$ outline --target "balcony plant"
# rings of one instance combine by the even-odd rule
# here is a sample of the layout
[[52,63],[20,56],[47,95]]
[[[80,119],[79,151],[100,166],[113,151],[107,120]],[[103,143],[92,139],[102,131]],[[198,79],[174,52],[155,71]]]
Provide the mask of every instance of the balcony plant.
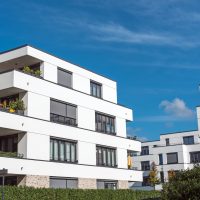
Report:
[[29,67],[30,66],[25,66],[22,71],[25,73],[27,73],[35,76],[40,77],[42,73],[41,70],[38,69],[34,70]]
[[33,72],[33,71],[29,66],[25,66],[22,71],[25,73],[32,74]]
[[9,104],[9,111],[10,113],[14,113],[16,111],[17,107],[17,105],[15,101],[10,101]]
[[34,75],[40,77],[42,73],[41,70],[35,70],[34,73]]
[[16,109],[18,114],[23,115],[24,114],[25,106],[24,101],[19,99],[16,99],[15,104],[16,102]]

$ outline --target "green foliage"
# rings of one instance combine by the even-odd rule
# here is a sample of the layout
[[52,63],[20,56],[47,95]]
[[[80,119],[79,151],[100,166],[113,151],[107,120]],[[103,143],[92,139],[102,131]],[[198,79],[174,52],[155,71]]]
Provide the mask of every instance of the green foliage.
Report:
[[157,168],[155,164],[155,162],[153,162],[152,165],[152,169],[149,174],[149,182],[151,185],[151,186],[155,187],[155,185],[160,183],[160,181],[158,177],[158,173]]
[[17,99],[15,102],[17,106],[16,105],[16,110],[23,110],[24,112],[25,108],[24,101],[22,100]]
[[185,170],[183,170],[175,174],[174,176],[170,177],[169,182],[164,184],[163,186],[162,197],[163,200],[175,200],[173,199],[180,200],[199,200],[200,198],[200,167],[198,166],[194,166],[194,168],[190,170],[189,169]]
[[25,73],[26,73],[37,76],[41,76],[41,73],[43,73],[39,70],[38,69],[36,70],[31,69],[29,66],[25,66],[22,71]]
[[122,190],[94,190],[62,189],[36,189],[28,187],[14,187],[8,186],[6,187],[5,188],[5,200],[142,200],[159,199],[160,193],[161,192],[151,191],[144,191]]
[[10,101],[9,104],[9,108],[15,110],[16,110],[17,106],[17,105],[16,101]]
[[35,70],[34,73],[35,76],[41,76],[41,73],[43,73],[39,70]]
[[0,157],[17,157],[17,152],[6,152],[0,151]]

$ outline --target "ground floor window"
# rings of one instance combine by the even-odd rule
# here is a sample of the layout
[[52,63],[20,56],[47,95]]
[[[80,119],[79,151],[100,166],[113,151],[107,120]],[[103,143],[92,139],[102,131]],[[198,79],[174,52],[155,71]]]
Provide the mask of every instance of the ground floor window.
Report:
[[[6,176],[4,179],[4,186],[5,185],[16,186],[17,184],[17,176]],[[3,179],[1,176],[0,178],[0,185],[2,185],[3,183]]]
[[97,180],[97,189],[115,189],[113,190],[117,189],[117,181],[107,180]]
[[143,179],[142,186],[150,186],[149,180],[149,176],[144,176]]
[[78,179],[74,178],[50,178],[50,188],[62,188],[77,189],[78,187]]

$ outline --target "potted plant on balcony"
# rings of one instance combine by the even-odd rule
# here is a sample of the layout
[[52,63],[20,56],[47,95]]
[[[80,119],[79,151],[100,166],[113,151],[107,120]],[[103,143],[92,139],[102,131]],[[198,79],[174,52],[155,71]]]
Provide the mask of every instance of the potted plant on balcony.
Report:
[[10,101],[9,104],[9,111],[10,113],[14,113],[16,111],[17,105],[15,101]]
[[38,77],[40,77],[42,73],[41,70],[38,69],[34,71],[34,75]]
[[24,101],[22,100],[17,99],[16,102],[16,109],[18,114],[23,115],[24,113],[25,108]]
[[33,72],[33,71],[29,66],[25,66],[22,71],[25,73],[32,74]]

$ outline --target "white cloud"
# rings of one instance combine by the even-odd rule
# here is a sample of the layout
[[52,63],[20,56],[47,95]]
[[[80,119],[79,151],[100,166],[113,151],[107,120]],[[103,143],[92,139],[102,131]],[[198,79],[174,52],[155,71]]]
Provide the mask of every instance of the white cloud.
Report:
[[185,121],[194,120],[195,114],[195,112],[189,108],[188,108],[186,104],[182,99],[176,98],[172,101],[164,100],[159,104],[159,108],[162,109],[163,109],[164,113],[163,115],[159,115],[149,116],[138,118],[138,121],[147,122],[162,122],[169,123],[177,121]]
[[187,107],[185,102],[182,100],[178,98],[175,98],[175,99],[170,102],[171,101],[166,100],[162,101],[159,106],[159,107],[163,109],[165,113],[173,116],[179,118],[189,118],[193,117],[194,113],[191,109]]

